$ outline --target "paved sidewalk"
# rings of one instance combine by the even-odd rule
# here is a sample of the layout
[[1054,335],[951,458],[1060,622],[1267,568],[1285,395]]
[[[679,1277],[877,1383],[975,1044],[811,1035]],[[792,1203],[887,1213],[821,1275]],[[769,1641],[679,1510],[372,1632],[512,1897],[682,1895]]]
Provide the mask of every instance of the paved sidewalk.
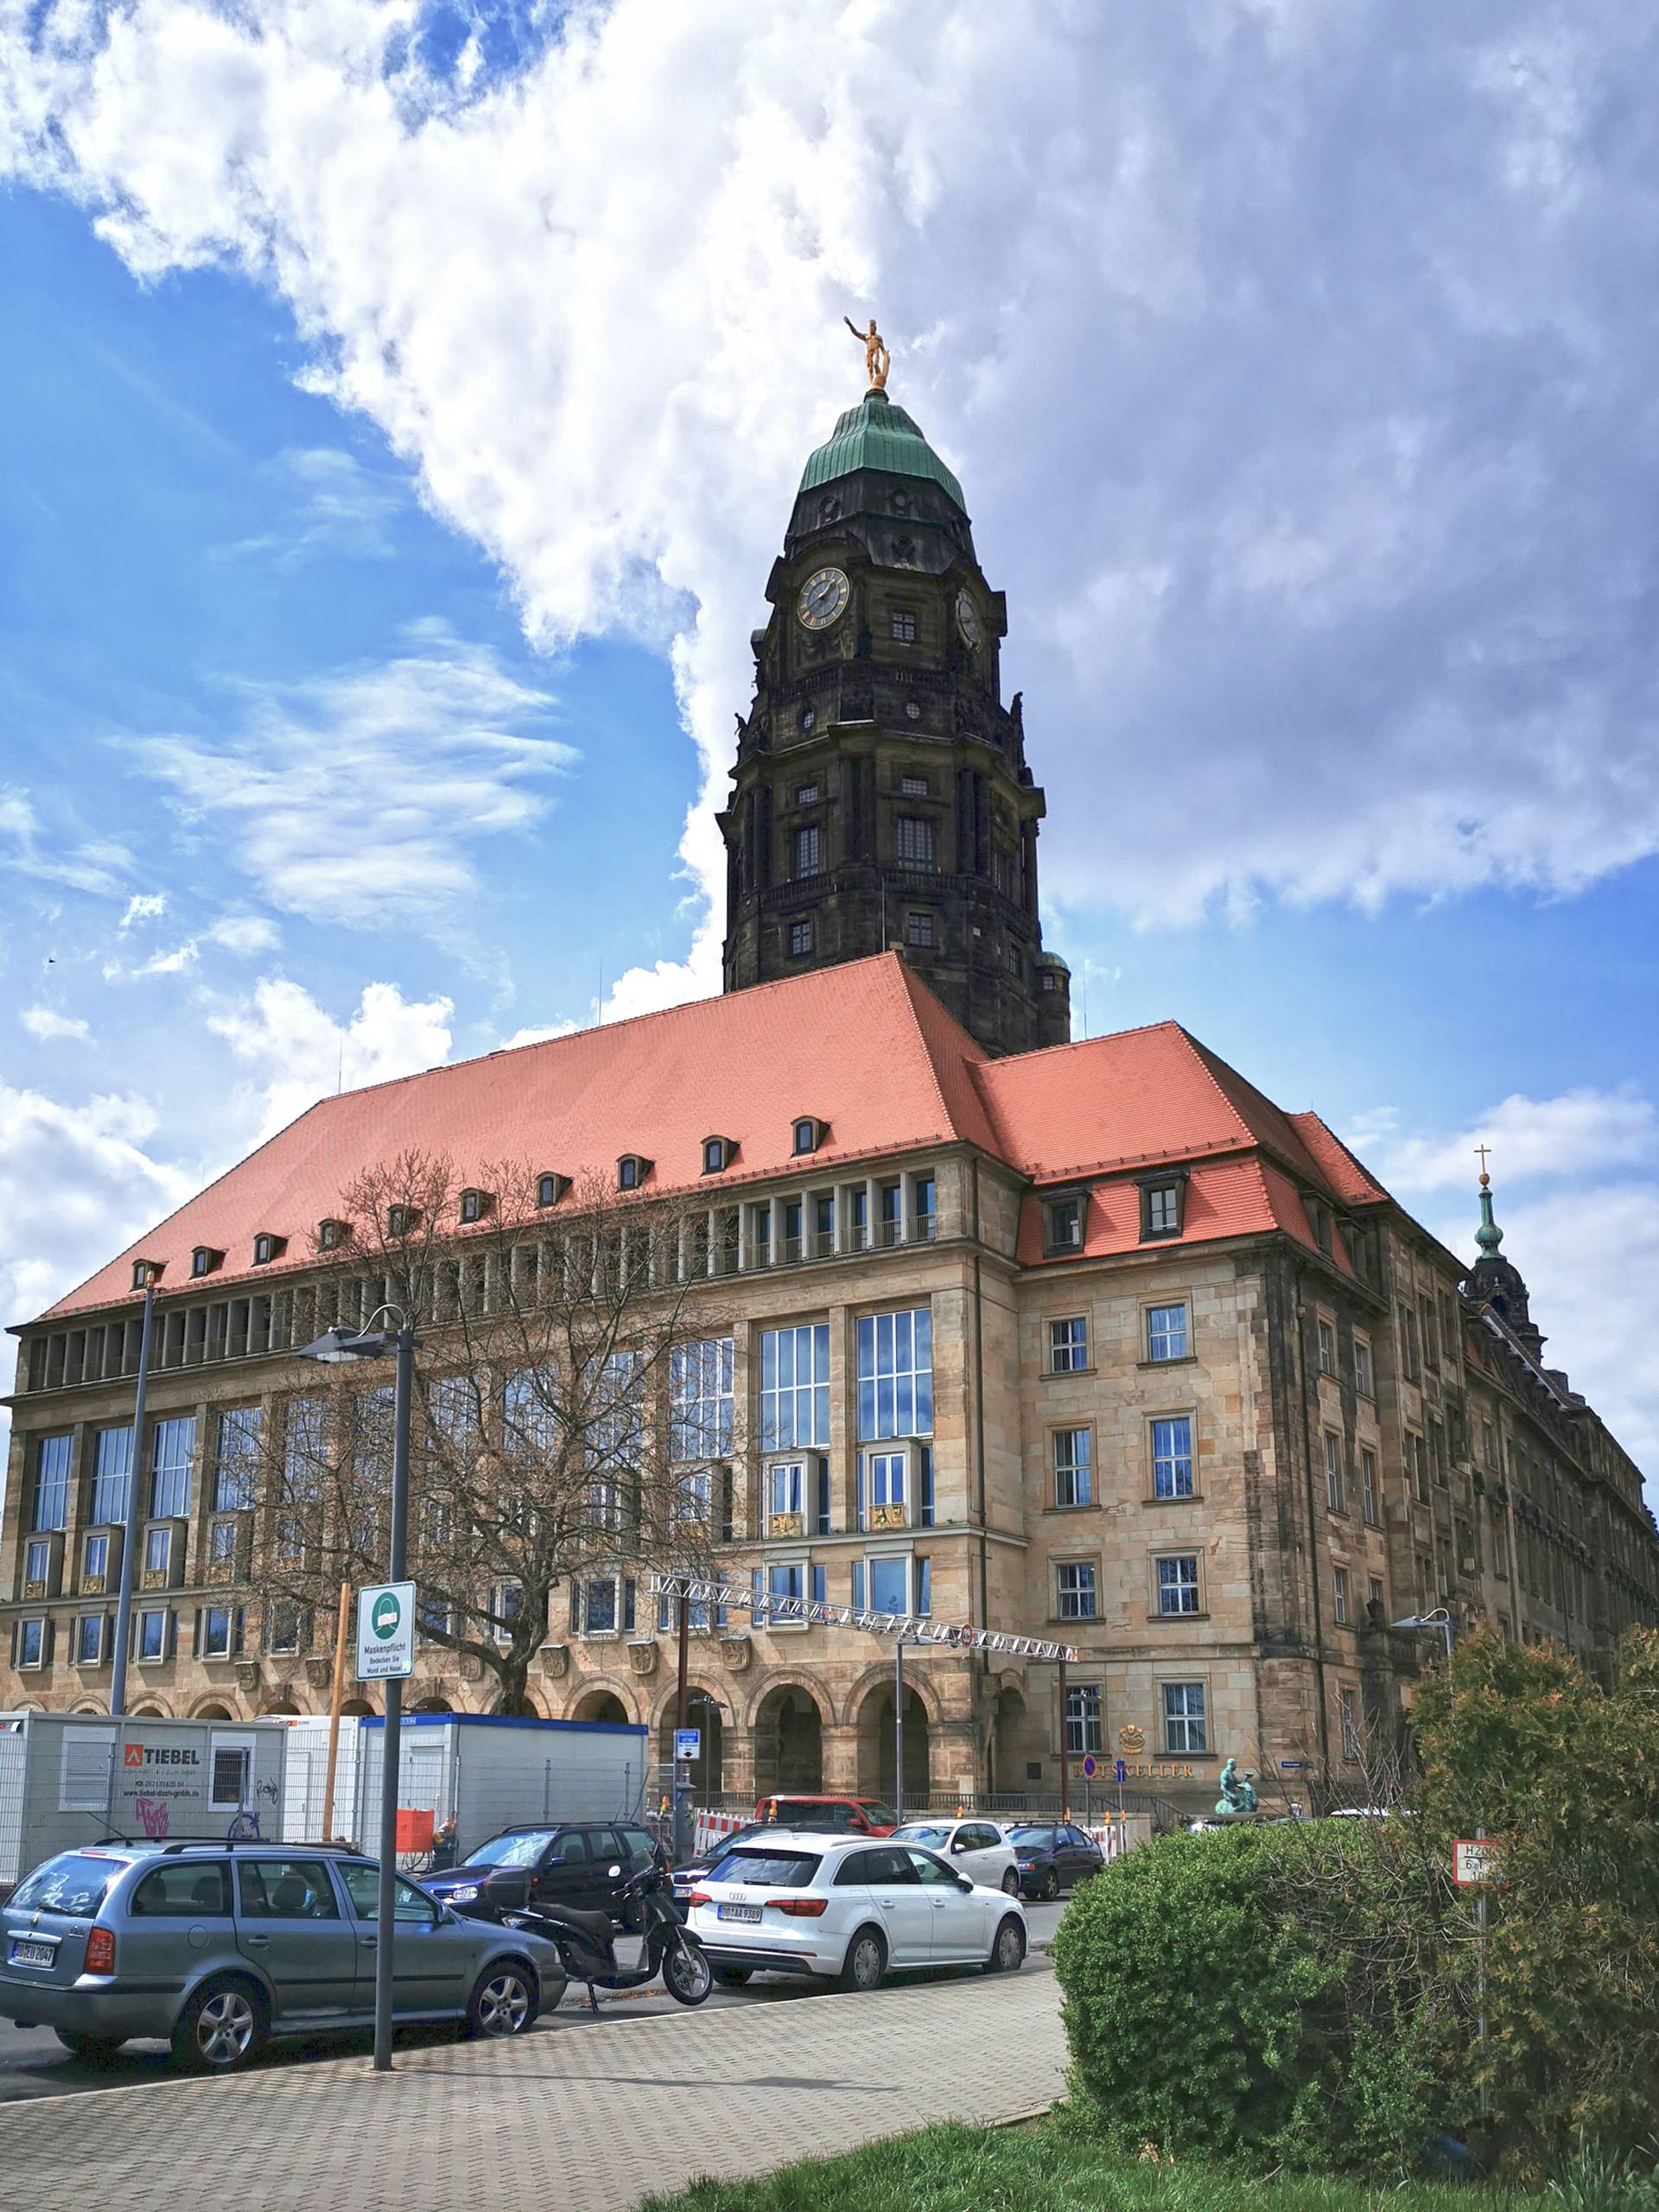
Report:
[[0,2206],[15,2212],[194,2212],[210,2206],[262,2212],[625,2212],[646,2193],[678,2187],[700,2174],[748,2175],[946,2118],[991,2121],[1036,2109],[1062,2093],[1065,2056],[1058,1986],[1051,1971],[893,1989],[872,1996],[827,1994],[786,2008],[758,2005],[540,2034],[511,2044],[445,2045],[403,2052],[391,2077],[375,2077],[364,2059],[258,2072],[226,2082],[169,2082],[81,2099],[53,2099],[0,2110]]

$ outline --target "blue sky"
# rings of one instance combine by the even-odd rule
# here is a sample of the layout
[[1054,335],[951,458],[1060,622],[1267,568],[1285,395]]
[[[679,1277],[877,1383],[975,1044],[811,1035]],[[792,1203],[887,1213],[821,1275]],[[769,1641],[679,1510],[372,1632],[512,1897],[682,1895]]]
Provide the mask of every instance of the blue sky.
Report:
[[963,477],[985,569],[1010,600],[1005,667],[1050,804],[1042,849],[1049,926],[1094,1032],[1175,1014],[1287,1106],[1318,1105],[1433,1229],[1470,1248],[1474,1141],[1491,1137],[1503,1220],[1558,1357],[1639,1452],[1659,1457],[1659,1365],[1643,1318],[1659,1287],[1655,710],[1654,36],[1635,7],[1471,3],[1452,35],[1440,10],[1268,6],[942,7],[925,25],[877,0],[793,20],[739,1],[463,10],[320,0],[220,12],[178,0],[83,11],[0,0],[0,243],[10,336],[0,353],[0,1284],[10,1319],[31,1312],[319,1091],[717,987],[711,814],[796,474],[862,379],[839,315],[876,308],[894,344],[893,387]]

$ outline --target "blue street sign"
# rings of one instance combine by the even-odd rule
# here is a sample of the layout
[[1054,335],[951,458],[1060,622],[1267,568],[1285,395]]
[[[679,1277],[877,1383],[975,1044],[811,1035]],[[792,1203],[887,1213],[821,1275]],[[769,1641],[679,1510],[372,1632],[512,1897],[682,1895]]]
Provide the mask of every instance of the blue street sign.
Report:
[[677,1761],[693,1761],[700,1756],[701,1730],[690,1728],[676,1730],[674,1757]]
[[1085,1756],[1082,1763],[1082,1772],[1086,1778],[1092,1778],[1096,1771],[1096,1762],[1093,1756]]
[[1127,1778],[1127,1763],[1121,1758],[1116,1761],[1115,1770],[1116,1780],[1121,1785]]

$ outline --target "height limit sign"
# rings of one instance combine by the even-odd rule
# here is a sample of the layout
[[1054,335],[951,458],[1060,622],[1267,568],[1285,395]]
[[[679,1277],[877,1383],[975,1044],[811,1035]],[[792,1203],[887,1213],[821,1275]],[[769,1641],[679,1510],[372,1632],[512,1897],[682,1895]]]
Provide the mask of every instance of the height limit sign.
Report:
[[413,1673],[416,1614],[416,1586],[410,1581],[365,1588],[359,1593],[356,1677],[362,1681],[409,1677]]

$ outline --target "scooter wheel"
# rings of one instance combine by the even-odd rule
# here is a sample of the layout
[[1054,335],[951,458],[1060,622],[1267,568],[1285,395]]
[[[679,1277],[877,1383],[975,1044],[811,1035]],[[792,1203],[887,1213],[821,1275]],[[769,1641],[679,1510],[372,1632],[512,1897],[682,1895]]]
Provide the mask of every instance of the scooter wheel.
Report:
[[663,1972],[664,1985],[670,1995],[686,2006],[700,2005],[709,1995],[713,1986],[713,1974],[708,1959],[697,1945],[683,1942],[674,1946],[664,1959]]

